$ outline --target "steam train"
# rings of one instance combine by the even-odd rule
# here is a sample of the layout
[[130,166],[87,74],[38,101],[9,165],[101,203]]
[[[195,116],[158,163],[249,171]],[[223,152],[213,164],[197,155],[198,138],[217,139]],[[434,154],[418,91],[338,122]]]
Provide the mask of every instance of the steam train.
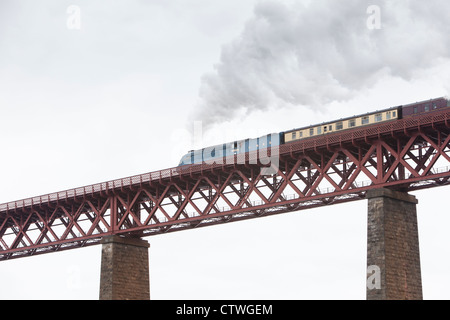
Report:
[[395,121],[399,119],[417,116],[426,113],[433,112],[445,108],[450,108],[450,101],[442,96],[441,98],[433,99],[406,105],[399,106],[378,111],[315,125],[267,135],[258,138],[235,141],[197,150],[191,150],[181,158],[179,166],[197,164],[204,162],[211,163],[218,159],[237,154],[241,154],[249,152],[276,146],[300,140],[341,131],[388,121]]

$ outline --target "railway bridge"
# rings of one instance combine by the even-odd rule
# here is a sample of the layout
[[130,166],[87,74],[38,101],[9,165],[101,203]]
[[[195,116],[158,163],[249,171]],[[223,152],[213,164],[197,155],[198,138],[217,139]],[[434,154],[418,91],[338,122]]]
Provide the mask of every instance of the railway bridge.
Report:
[[417,227],[416,198],[407,193],[411,191],[446,185],[450,182],[450,109],[443,110],[404,119],[356,128],[288,143],[264,152],[258,151],[232,157],[223,163],[203,164],[171,168],[6,203],[0,205],[0,260],[14,259],[94,245],[102,243],[102,265],[100,284],[100,299],[150,299],[148,253],[149,244],[144,238],[161,234],[262,217],[345,202],[368,199],[367,276],[367,299],[422,299],[422,289]]

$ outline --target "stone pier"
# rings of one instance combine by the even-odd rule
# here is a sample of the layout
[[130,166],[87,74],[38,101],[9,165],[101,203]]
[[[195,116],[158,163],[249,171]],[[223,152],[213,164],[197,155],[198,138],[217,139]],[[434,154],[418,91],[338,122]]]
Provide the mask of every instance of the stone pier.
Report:
[[150,300],[149,272],[149,268],[148,249],[150,245],[147,241],[137,238],[114,236],[109,236],[101,239],[102,247],[101,269],[100,284],[100,300]]
[[367,300],[419,300],[423,299],[422,292],[418,231],[416,205],[418,201],[415,197],[407,193],[383,189],[375,189],[367,192],[368,205],[367,264]]

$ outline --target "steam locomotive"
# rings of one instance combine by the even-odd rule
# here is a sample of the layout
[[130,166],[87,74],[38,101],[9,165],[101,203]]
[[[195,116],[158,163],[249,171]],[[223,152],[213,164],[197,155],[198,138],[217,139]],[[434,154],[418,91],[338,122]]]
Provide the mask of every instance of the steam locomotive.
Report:
[[240,154],[276,146],[300,140],[341,131],[388,121],[395,121],[399,119],[417,116],[425,113],[434,112],[441,109],[450,107],[450,102],[447,98],[441,97],[442,98],[433,99],[406,105],[399,106],[378,111],[324,123],[311,126],[294,129],[288,131],[266,135],[258,138],[235,141],[197,150],[191,150],[181,158],[179,166],[195,164],[204,162],[211,163],[218,159],[233,155]]

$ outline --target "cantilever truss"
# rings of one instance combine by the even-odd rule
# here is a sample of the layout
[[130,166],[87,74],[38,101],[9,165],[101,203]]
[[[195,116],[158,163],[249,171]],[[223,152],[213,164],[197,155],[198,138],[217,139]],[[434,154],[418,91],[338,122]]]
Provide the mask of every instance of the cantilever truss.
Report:
[[262,163],[256,161],[258,154],[247,154],[244,159],[226,164],[189,166],[169,169],[32,198],[0,205],[0,260],[4,260],[96,244],[105,235],[117,234],[146,236],[265,216],[343,202],[364,199],[366,191],[374,188],[387,187],[407,191],[450,184],[450,111],[444,111],[374,126],[337,133],[284,145],[279,149],[277,161],[269,164],[274,170],[271,175],[261,174]]

